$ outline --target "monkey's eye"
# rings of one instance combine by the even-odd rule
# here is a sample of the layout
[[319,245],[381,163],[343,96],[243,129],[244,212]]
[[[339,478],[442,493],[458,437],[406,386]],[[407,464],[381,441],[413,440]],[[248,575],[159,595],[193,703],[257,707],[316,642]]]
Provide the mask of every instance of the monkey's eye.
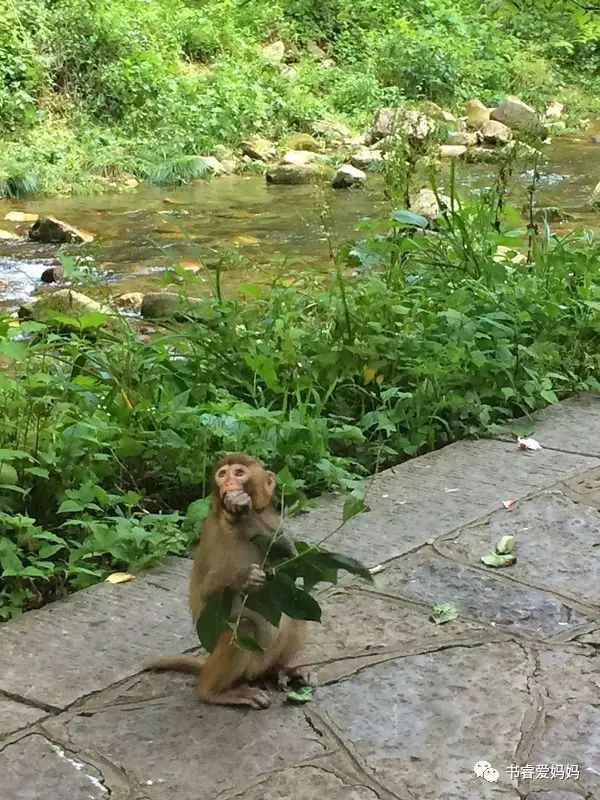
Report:
[[227,470],[223,468],[224,469],[219,470],[218,474],[218,477],[222,478],[226,476],[227,472]]
[[234,472],[235,476],[238,477],[243,477],[245,474],[245,470],[242,468],[237,468]]

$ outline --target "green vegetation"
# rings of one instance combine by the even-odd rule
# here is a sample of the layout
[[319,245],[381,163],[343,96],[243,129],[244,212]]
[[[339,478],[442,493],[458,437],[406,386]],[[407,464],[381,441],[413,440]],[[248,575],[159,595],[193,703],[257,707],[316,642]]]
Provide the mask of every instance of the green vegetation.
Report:
[[[76,320],[60,315],[45,323],[7,319],[0,323],[0,614],[4,618],[69,590],[95,582],[113,570],[136,570],[170,553],[184,553],[206,511],[206,482],[209,468],[224,452],[247,450],[277,471],[286,509],[297,508],[309,496],[339,486],[360,500],[361,479],[380,468],[460,438],[495,431],[511,417],[540,408],[578,389],[598,389],[600,312],[599,243],[591,234],[553,235],[545,226],[539,233],[531,220],[524,230],[518,214],[505,205],[504,171],[488,197],[458,207],[438,220],[437,235],[422,235],[423,218],[402,209],[363,224],[364,238],[345,246],[326,285],[310,292],[280,284],[241,286],[245,301],[225,297],[216,274],[213,299],[205,299],[200,321],[186,320],[143,340],[134,321],[91,313]],[[179,270],[181,281],[197,280],[190,272]]]
[[[456,108],[473,95],[490,103],[511,90],[537,105],[551,99],[565,100],[574,115],[598,109],[600,87],[600,19],[572,0],[385,0],[85,0],[3,0],[0,21],[0,196],[96,190],[130,175],[159,182],[184,180],[205,174],[198,155],[219,154],[219,147],[235,148],[245,136],[258,132],[277,138],[291,130],[305,130],[313,120],[334,114],[359,127],[377,105],[430,99]],[[280,39],[287,45],[283,64],[272,64],[261,54],[263,45]]]

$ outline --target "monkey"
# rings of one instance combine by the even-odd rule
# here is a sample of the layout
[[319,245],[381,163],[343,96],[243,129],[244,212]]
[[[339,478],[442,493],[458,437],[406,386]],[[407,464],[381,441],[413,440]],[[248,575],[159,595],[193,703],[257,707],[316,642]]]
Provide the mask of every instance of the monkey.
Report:
[[[261,537],[270,536],[278,557],[294,556],[295,551],[287,537],[279,536],[280,516],[272,506],[277,477],[255,459],[242,452],[222,458],[215,467],[211,483],[211,507],[204,524],[193,562],[189,586],[189,608],[195,625],[198,621],[211,594],[227,588],[237,591],[230,618],[236,620],[242,606],[242,596],[260,590],[267,578],[263,565],[264,557],[257,543]],[[163,658],[148,665],[145,669],[187,672],[197,676],[197,695],[204,703],[262,709],[270,705],[271,700],[268,692],[250,683],[262,680],[275,680],[282,689],[291,681],[306,684],[314,684],[313,676],[298,668],[290,667],[290,662],[304,647],[307,637],[307,622],[282,615],[278,628],[273,626],[257,613],[244,606],[240,616],[239,636],[253,637],[263,649],[261,653],[237,647],[231,629],[222,633],[213,651],[205,658],[184,655]]]

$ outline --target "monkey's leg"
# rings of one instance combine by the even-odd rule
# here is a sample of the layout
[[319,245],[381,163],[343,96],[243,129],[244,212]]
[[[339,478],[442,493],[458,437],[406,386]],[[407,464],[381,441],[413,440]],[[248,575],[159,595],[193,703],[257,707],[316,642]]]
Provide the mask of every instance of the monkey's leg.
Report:
[[203,665],[199,673],[197,688],[199,698],[204,702],[211,704],[245,706],[250,708],[259,709],[267,708],[271,702],[269,694],[259,688],[244,684],[236,686],[238,682],[247,677],[253,658],[256,654],[238,647],[233,642],[233,635],[230,631],[223,633],[215,648]]

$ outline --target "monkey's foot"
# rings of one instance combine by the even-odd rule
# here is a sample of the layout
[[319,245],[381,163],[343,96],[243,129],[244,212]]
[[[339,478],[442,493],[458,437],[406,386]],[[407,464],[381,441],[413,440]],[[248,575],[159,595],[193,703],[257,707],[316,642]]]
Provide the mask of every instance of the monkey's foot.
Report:
[[269,693],[258,688],[246,685],[242,685],[233,689],[228,690],[219,694],[204,696],[200,693],[200,699],[211,704],[231,706],[242,706],[254,709],[265,709],[269,707],[271,703],[271,698]]
[[299,667],[289,667],[280,670],[277,676],[277,685],[280,690],[287,691],[290,685],[301,686],[309,686],[316,687],[317,683],[316,678],[308,669]]

